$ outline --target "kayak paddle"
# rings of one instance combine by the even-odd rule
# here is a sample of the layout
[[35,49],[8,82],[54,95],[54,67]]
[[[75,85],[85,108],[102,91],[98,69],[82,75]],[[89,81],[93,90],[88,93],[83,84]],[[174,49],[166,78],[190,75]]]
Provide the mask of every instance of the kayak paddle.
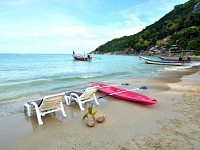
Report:
[[103,97],[109,96],[116,94],[118,94],[130,91],[140,89],[146,90],[148,88],[146,86],[142,86],[142,87],[128,90],[120,91],[121,92],[116,92],[102,96],[102,97],[98,97],[98,99],[105,98]]

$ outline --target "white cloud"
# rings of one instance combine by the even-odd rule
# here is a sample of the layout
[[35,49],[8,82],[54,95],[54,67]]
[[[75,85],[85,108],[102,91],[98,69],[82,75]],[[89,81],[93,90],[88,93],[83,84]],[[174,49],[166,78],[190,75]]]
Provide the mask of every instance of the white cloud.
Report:
[[[158,18],[164,17],[162,16],[166,14],[166,12],[170,12],[173,8],[175,4],[174,4],[169,0],[148,0],[147,2],[139,4],[121,11],[120,13],[122,17],[123,17],[125,21],[123,22],[126,24],[133,24],[131,25],[136,26],[143,25],[141,26],[148,25],[149,25],[160,19]],[[127,21],[128,19],[128,23]]]
[[[87,26],[83,24],[77,25],[78,24],[71,25],[53,26],[49,27],[43,26],[28,26],[30,27],[22,26],[17,26],[17,29],[10,30],[8,29],[4,34],[0,34],[0,38],[11,40],[11,39],[17,43],[17,46],[8,48],[13,49],[17,47],[22,50],[19,50],[25,52],[29,49],[39,50],[42,49],[43,53],[46,49],[48,53],[52,53],[49,51],[54,51],[62,53],[66,49],[70,50],[74,49],[81,52],[83,48],[87,52],[91,51],[98,47],[98,46],[103,44],[115,38],[118,38],[127,35],[131,35],[141,30],[143,26],[132,27],[130,28],[125,27],[116,25],[98,26]],[[26,42],[23,41],[26,39]]]
[[142,30],[145,26],[138,26],[136,27],[127,28],[119,29],[114,29],[113,32],[110,33],[110,36],[111,34],[113,38],[119,38],[120,37],[132,35],[137,33]]
[[122,25],[122,23],[118,21],[113,23],[115,24],[113,25],[118,25],[116,26]]
[[126,20],[123,22],[127,25],[134,23],[130,20]]
[[56,34],[66,36],[70,36],[68,37],[75,36],[79,37],[82,36],[80,37],[85,36],[83,37],[87,36],[89,31],[88,31],[87,27],[79,25],[72,25],[68,26],[64,26],[54,27],[51,31],[52,34]]

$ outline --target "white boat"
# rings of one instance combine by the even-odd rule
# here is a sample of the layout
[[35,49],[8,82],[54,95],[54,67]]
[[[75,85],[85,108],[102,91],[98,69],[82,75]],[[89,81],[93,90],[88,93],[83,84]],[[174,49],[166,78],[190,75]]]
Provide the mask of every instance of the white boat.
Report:
[[161,61],[157,61],[148,59],[144,59],[144,60],[147,64],[151,64],[162,65],[168,65],[177,66],[181,66],[185,63],[183,62],[170,62],[164,61],[166,62]]

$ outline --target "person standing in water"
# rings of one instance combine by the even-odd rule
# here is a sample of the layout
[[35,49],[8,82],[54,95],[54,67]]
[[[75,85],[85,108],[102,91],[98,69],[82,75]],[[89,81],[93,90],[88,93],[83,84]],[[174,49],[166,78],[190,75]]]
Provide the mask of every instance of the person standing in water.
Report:
[[90,61],[91,57],[91,56],[88,54],[87,56]]

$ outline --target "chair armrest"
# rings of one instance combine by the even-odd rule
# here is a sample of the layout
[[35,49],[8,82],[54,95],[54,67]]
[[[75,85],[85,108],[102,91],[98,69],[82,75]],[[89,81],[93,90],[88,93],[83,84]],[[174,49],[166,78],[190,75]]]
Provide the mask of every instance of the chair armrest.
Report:
[[36,108],[39,108],[37,103],[33,101],[33,102],[30,103]]
[[70,99],[74,97],[76,97],[78,100],[79,96],[75,93],[71,93],[70,95]]

